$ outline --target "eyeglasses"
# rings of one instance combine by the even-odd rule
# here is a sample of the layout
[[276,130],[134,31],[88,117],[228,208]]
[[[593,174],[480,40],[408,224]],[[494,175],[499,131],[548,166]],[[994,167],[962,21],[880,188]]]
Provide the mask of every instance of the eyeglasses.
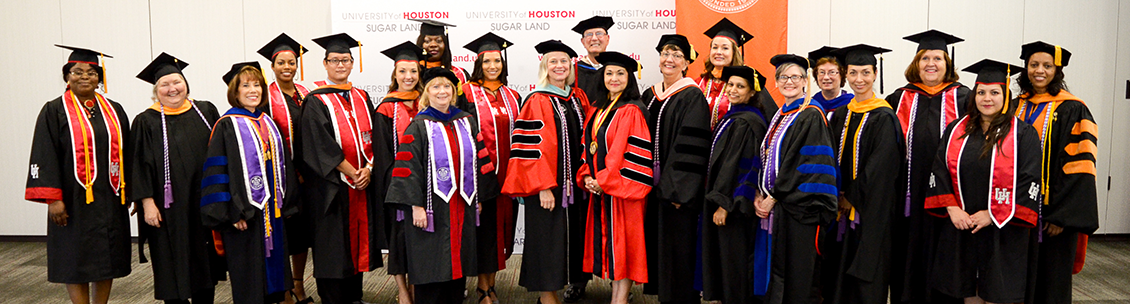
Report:
[[786,81],[798,82],[802,79],[804,79],[804,77],[800,75],[794,75],[790,76],[781,76],[777,77],[777,81],[783,83],[788,82]]
[[70,71],[70,75],[74,76],[75,77],[81,77],[85,75],[85,76],[90,77],[97,77],[98,75],[96,71],[91,70],[83,72],[84,71]]
[[587,33],[583,34],[583,39],[588,38],[601,38],[606,35],[608,34],[604,32],[594,32],[592,33]]
[[672,52],[664,52],[660,54],[660,59],[672,58],[675,59],[684,59],[685,56],[683,54]]
[[819,70],[818,72],[817,70],[817,75],[821,77],[824,76],[837,76],[840,74],[839,71],[835,70]]
[[351,64],[353,61],[353,59],[327,59],[326,62],[332,65],[345,64]]

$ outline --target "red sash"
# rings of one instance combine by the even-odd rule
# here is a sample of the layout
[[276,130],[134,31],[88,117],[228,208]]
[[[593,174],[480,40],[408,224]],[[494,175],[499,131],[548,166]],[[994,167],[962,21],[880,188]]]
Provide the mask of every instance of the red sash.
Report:
[[[346,102],[338,93],[321,94],[317,95],[331,113],[330,118],[335,127],[334,132],[335,138],[342,150],[345,160],[356,168],[360,168],[373,162],[372,131],[370,109],[365,102],[365,98],[360,89],[353,88],[350,82],[340,87],[349,89],[350,101]],[[350,232],[350,246],[354,264],[356,271],[368,271],[370,250],[369,244],[368,201],[365,191],[353,187],[353,181],[345,174],[339,172],[341,179],[350,185],[349,194],[349,219],[348,228]],[[325,80],[314,83],[321,88],[326,86]]]
[[[269,97],[268,101],[270,105],[270,115],[282,133],[282,136],[287,147],[289,153],[293,158],[292,136],[293,130],[292,123],[292,119],[289,112],[289,107],[281,90],[278,86],[277,82],[272,82],[269,87]],[[310,92],[306,88],[299,84],[295,83],[294,86],[299,95],[296,101],[301,106],[302,99]]]
[[[723,118],[730,108],[731,104],[728,100],[728,96],[722,93],[722,88],[726,84],[718,81],[702,78],[697,82],[697,86],[703,90],[711,112],[711,129],[715,128],[718,122]],[[718,86],[717,95],[713,95],[717,86]]]
[[[1016,153],[1017,129],[1015,125],[1021,121],[1014,119],[999,147],[994,143],[985,143],[994,145],[991,162],[992,172],[990,178],[990,190],[988,200],[989,212],[994,224],[999,228],[1003,226],[1015,216],[1017,207],[1015,198],[1016,178]],[[946,164],[952,179],[954,194],[960,207],[964,209],[965,205],[960,186],[959,162],[966,143],[969,137],[964,135],[966,126],[969,122],[968,116],[964,116],[953,130],[946,148]]]
[[[502,152],[499,147],[510,149],[509,138],[514,129],[514,120],[516,119],[519,109],[518,101],[513,97],[518,94],[505,86],[500,87],[497,93],[503,104],[502,107],[506,109],[509,120],[504,123],[505,132],[500,133],[498,124],[493,113],[498,111],[493,109],[486,92],[481,85],[473,84],[468,84],[471,93],[468,97],[475,104],[479,114],[478,116],[479,130],[485,144],[492,163],[497,164],[495,172],[501,174],[505,161],[499,159]],[[499,136],[508,137],[502,140],[506,142],[499,142]]]
[[[93,185],[97,176],[97,165],[96,144],[94,140],[94,130],[89,120],[86,108],[79,103],[72,91],[68,90],[64,95],[64,109],[68,118],[68,124],[73,150],[72,154],[76,181],[86,189],[85,194],[87,204],[93,202]],[[109,183],[114,191],[121,199],[121,203],[125,205],[125,196],[121,194],[125,186],[125,180],[121,175],[122,157],[124,153],[122,132],[116,111],[103,96],[95,92],[96,104],[102,109],[101,113],[110,139],[109,156]]]

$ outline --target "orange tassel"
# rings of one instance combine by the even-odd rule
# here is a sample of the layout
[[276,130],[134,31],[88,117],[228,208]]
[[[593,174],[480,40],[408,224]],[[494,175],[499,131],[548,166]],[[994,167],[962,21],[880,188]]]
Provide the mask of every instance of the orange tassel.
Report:
[[304,66],[302,58],[303,54],[304,56],[303,47],[300,45],[298,50],[299,54],[299,58],[298,58],[300,69],[300,80],[304,82]]
[[360,72],[363,73],[363,66],[364,68],[363,59],[363,51],[361,45],[361,44],[358,40],[358,47],[359,51],[358,53],[360,69]]
[[108,84],[106,72],[104,56],[103,54],[99,54],[100,59],[101,63],[102,74],[103,92],[107,94],[108,94]]

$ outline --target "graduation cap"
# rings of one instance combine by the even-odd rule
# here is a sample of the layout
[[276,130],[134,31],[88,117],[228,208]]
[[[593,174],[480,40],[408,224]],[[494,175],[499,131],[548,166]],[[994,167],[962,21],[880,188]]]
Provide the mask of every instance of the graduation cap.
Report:
[[402,61],[407,61],[418,62],[424,59],[423,49],[411,42],[406,41],[402,43],[385,50],[381,51],[381,53],[393,60],[396,63]]
[[1024,68],[1010,64],[989,59],[982,59],[982,60],[961,70],[977,74],[976,84],[1000,84],[1005,92],[1004,106],[1001,113],[1005,113],[1009,107],[1010,92],[1009,91],[1011,75],[1019,73]]
[[544,54],[557,51],[567,53],[569,57],[574,58],[578,57],[577,53],[568,46],[563,43],[559,40],[555,40],[551,39],[542,42],[535,45],[535,50],[540,54]]
[[721,78],[724,82],[728,81],[731,77],[739,77],[744,79],[754,87],[754,91],[762,91],[761,85],[766,82],[765,76],[749,66],[728,66],[723,68]]
[[931,29],[930,30],[904,37],[903,39],[913,42],[918,43],[917,51],[928,50],[936,50],[949,51],[945,48],[951,44],[964,41],[963,39],[937,30]]
[[361,49],[361,43],[357,40],[354,39],[346,33],[341,33],[312,39],[316,44],[321,46],[326,50],[326,54],[332,53],[351,54],[350,49],[357,46],[359,48],[358,57],[358,63],[360,66],[360,71],[363,72],[363,57]]
[[[634,59],[624,54],[617,52],[603,52],[598,54],[595,59],[601,64],[606,66],[610,65],[624,67],[629,73],[642,71],[642,66]],[[637,73],[637,79],[642,77]]]
[[430,19],[408,19],[412,21],[421,22],[420,33],[423,35],[430,35],[447,36],[447,27],[456,27],[455,25],[442,22]]
[[794,63],[800,66],[801,68],[806,70],[810,68],[810,64],[807,58],[796,55],[790,54],[779,54],[774,56],[770,59],[770,63],[774,66],[779,67],[784,64],[789,63]]
[[464,46],[464,48],[470,50],[480,56],[485,52],[496,51],[500,52],[513,45],[513,43],[505,39],[490,32],[488,32]]
[[156,84],[161,77],[174,73],[183,75],[182,70],[190,64],[166,53],[162,52],[148,65],[139,73],[136,77],[151,84]]
[[105,73],[105,69],[104,65],[100,63],[100,57],[113,58],[112,56],[93,50],[82,48],[55,44],[55,46],[72,51],[68,58],[68,63],[86,63],[90,65],[99,67],[102,71],[103,78],[102,76],[103,92],[107,90]]
[[453,72],[449,69],[441,67],[434,67],[428,69],[424,71],[422,80],[423,80],[422,84],[427,84],[433,79],[440,77],[448,78],[447,79],[452,82],[453,86],[458,87],[459,80]]
[[834,52],[840,48],[828,46],[824,46],[816,50],[810,51],[808,55],[809,62],[814,64],[821,59],[829,57],[836,57]]
[[740,47],[745,43],[753,38],[753,35],[747,32],[737,25],[726,18],[723,18],[703,33],[707,36],[713,38],[720,36],[728,38],[735,42],[735,47]]
[[1042,41],[1037,41],[1035,42],[1029,43],[1022,46],[1022,53],[1020,58],[1026,62],[1027,62],[1032,55],[1038,52],[1044,52],[1052,55],[1054,59],[1054,64],[1058,67],[1063,66],[1067,66],[1071,57],[1071,52],[1059,46],[1046,43]]
[[244,67],[250,66],[254,68],[261,73],[264,73],[260,65],[257,61],[251,61],[249,62],[245,62],[237,63],[233,64],[230,70],[222,76],[222,80],[223,80],[225,84],[229,84],[240,72]]
[[572,31],[583,35],[586,30],[597,28],[601,28],[606,31],[611,28],[614,24],[613,18],[605,16],[594,16],[587,19],[580,21],[577,25],[572,28]]
[[[879,68],[880,93],[884,92],[884,82],[882,76],[883,67],[881,53],[891,52],[889,49],[862,44],[858,44],[846,47],[834,51],[838,59],[845,67],[849,65],[870,65],[874,66],[877,64]],[[880,55],[877,61],[874,55]]]
[[289,52],[294,53],[299,63],[300,79],[304,80],[304,69],[301,58],[308,50],[285,33],[279,33],[281,34],[258,50],[257,53],[261,55],[269,60],[273,61],[278,54],[282,52]]
[[663,34],[656,48],[656,52],[662,52],[663,47],[667,45],[674,45],[681,49],[686,55],[687,63],[692,63],[697,58],[698,54],[685,36],[678,34]]

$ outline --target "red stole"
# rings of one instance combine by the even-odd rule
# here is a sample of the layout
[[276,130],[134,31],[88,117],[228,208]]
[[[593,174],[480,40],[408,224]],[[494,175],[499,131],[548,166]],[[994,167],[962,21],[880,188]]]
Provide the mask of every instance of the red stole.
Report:
[[[289,107],[283,94],[277,83],[278,82],[272,82],[269,87],[269,97],[268,101],[270,106],[270,116],[279,128],[288,150],[289,154],[293,156],[292,137],[293,132],[292,121],[289,111]],[[299,96],[295,101],[301,106],[302,99],[310,92],[300,84],[294,83],[295,88]]]
[[[361,168],[373,162],[373,152],[371,134],[372,130],[370,113],[370,109],[366,104],[366,100],[360,89],[353,88],[351,83],[332,86],[341,89],[349,89],[350,101],[345,101],[338,93],[316,94],[331,113],[330,118],[334,126],[334,135],[342,150],[345,160],[355,168]],[[368,200],[366,191],[352,187],[353,181],[343,173],[339,172],[341,179],[349,185],[349,219],[348,228],[350,232],[351,253],[356,271],[369,271],[369,260],[370,250],[369,245]],[[326,81],[319,81],[314,83],[320,87],[326,87]]]
[[[94,140],[94,130],[89,118],[87,110],[70,90],[69,90],[64,93],[64,109],[68,118],[68,126],[73,149],[72,153],[76,181],[85,188],[86,204],[93,202],[93,185],[97,176],[97,165],[96,144]],[[101,113],[110,139],[109,156],[109,184],[121,199],[121,203],[125,205],[125,197],[122,192],[125,187],[125,180],[121,175],[122,156],[124,156],[122,131],[120,127],[120,121],[115,110],[103,96],[95,92],[96,105],[102,109]]]
[[[506,86],[498,88],[496,100],[500,99],[501,106],[493,107],[485,89],[477,84],[467,84],[470,93],[467,97],[475,104],[478,114],[478,121],[481,135],[492,163],[497,164],[495,172],[501,175],[504,172],[508,157],[502,157],[504,151],[498,147],[506,148],[505,154],[509,155],[510,137],[514,129],[514,122],[520,109],[517,101]],[[502,122],[496,121],[496,112],[501,112],[508,120]],[[499,128],[503,128],[504,132],[500,132]],[[505,179],[500,176],[500,180]]]
[[728,96],[722,93],[722,90],[725,85],[723,82],[711,79],[702,78],[697,82],[697,86],[703,90],[711,112],[711,128],[714,129],[719,121],[723,118],[730,108],[731,104],[728,100]]
[[[1010,125],[1005,137],[998,147],[996,143],[984,143],[992,145],[990,187],[988,202],[990,217],[998,228],[1003,227],[1016,213],[1015,191],[1016,185],[1016,153],[1017,129],[1015,125],[1020,122],[1015,118]],[[969,136],[964,136],[966,126],[969,122],[968,116],[964,116],[954,128],[946,147],[946,165],[949,170],[953,185],[954,195],[960,207],[964,209],[965,205],[960,186],[959,164],[961,156]]]
[[[904,89],[896,113],[907,141],[911,139],[909,129],[914,123],[917,110],[919,96],[925,93],[914,91]],[[958,109],[957,90],[960,86],[954,86],[941,92],[942,96],[941,111],[943,119],[939,122],[940,130],[944,130],[949,123],[958,118]]]

